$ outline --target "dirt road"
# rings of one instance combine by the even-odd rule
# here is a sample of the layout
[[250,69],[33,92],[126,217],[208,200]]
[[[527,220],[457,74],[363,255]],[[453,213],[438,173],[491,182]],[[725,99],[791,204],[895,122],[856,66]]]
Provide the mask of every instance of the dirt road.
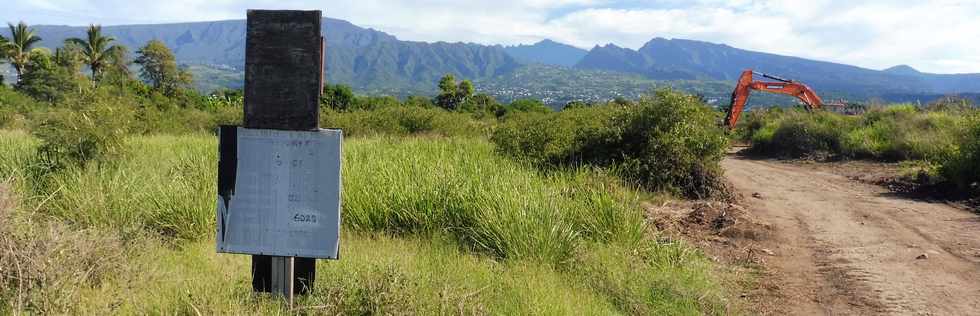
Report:
[[912,200],[893,195],[883,188],[850,180],[843,176],[794,164],[729,157],[722,163],[728,178],[745,197],[748,210],[773,226],[771,237],[761,243],[773,252],[765,264],[780,300],[772,314],[813,315],[980,315],[980,215],[945,205]]

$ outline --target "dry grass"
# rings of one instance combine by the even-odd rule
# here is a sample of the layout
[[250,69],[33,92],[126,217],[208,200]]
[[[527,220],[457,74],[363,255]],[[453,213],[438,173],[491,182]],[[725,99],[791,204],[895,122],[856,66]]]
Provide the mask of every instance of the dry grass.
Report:
[[115,235],[92,229],[74,230],[60,222],[35,216],[14,216],[15,207],[5,185],[0,184],[0,315],[18,311],[30,310],[45,314],[59,314],[71,312],[81,290],[100,284],[113,272],[118,271],[124,254],[121,240]]

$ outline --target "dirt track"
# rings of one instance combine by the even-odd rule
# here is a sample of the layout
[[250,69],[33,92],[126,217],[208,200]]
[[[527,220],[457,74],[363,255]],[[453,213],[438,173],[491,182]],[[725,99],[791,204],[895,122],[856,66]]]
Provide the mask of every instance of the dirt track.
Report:
[[[801,315],[980,315],[980,216],[945,204],[916,201],[896,196],[881,187],[855,182],[843,176],[793,164],[729,157],[723,163],[727,177],[746,198],[746,205],[754,216],[772,224],[771,237],[761,243],[773,252],[766,263],[770,283],[776,288],[777,295],[775,307],[762,313]],[[924,254],[929,258],[916,259]]]

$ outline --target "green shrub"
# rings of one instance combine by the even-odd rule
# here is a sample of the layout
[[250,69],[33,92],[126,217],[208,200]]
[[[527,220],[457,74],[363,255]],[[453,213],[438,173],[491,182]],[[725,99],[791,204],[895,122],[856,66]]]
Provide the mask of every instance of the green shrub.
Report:
[[485,130],[484,123],[474,120],[469,114],[449,112],[438,108],[406,107],[391,106],[369,111],[359,110],[347,112],[339,112],[325,111],[321,113],[321,128],[339,128],[344,130],[345,136],[358,136],[387,135],[400,136],[418,134],[428,134],[446,136],[476,136],[483,135]]
[[966,192],[971,193],[975,196],[980,195],[980,115],[975,115],[966,124],[970,126],[964,137],[958,151],[950,158],[944,162],[939,171],[948,179],[952,181],[957,187]]
[[785,114],[783,108],[777,107],[769,108],[752,108],[752,110],[743,114],[737,125],[733,138],[743,142],[752,142],[754,137],[762,137],[766,139],[771,137],[775,130],[775,125],[770,123],[774,121]]
[[611,105],[572,109],[556,113],[535,113],[510,116],[495,130],[492,139],[500,152],[539,166],[548,167],[590,164],[616,170],[621,177],[638,183],[649,189],[673,191],[694,197],[712,196],[720,187],[720,161],[727,146],[727,139],[723,132],[715,123],[717,114],[694,97],[667,90],[660,90],[652,96],[642,98],[634,105]]
[[841,136],[852,127],[851,121],[842,116],[827,112],[815,112],[811,113],[795,110],[778,116],[777,120],[773,125],[760,127],[751,138],[753,144],[752,151],[785,158],[798,158],[807,156],[837,154],[841,152]]
[[937,106],[925,110],[909,104],[901,104],[885,107],[874,108],[859,116],[846,116],[822,111],[811,113],[773,109],[749,112],[744,123],[739,125],[738,138],[752,141],[751,152],[783,158],[792,158],[828,154],[846,158],[871,159],[887,161],[912,161],[919,183],[935,185],[948,180],[964,192],[976,194],[978,190],[980,155],[980,114],[975,110],[962,107]]
[[29,122],[27,115],[29,112],[43,107],[43,105],[32,98],[0,84],[0,128],[7,129],[19,129],[26,128]]
[[36,167],[43,173],[55,171],[74,166],[81,166],[90,161],[108,160],[117,153],[123,138],[131,129],[135,113],[133,105],[115,103],[116,99],[109,98],[96,94],[82,94],[63,107],[40,113],[31,131],[42,142],[37,151]]
[[529,112],[538,113],[546,113],[554,111],[549,107],[539,100],[533,99],[518,99],[500,109],[498,114],[501,115],[513,113],[525,113]]
[[706,106],[695,97],[667,90],[657,91],[654,96],[641,98],[637,106],[627,108],[625,115],[614,121],[613,126],[621,126],[622,130],[613,130],[620,133],[609,148],[619,148],[610,159],[614,161],[623,157],[618,167],[629,178],[637,180],[645,186],[657,190],[675,190],[688,196],[697,197],[713,196],[722,188],[720,163],[728,146],[728,141],[722,129],[716,125],[717,113]]
[[495,129],[491,137],[498,151],[523,161],[527,161],[540,167],[581,164],[606,159],[611,148],[594,148],[602,145],[603,134],[613,133],[609,127],[613,125],[613,119],[625,109],[619,107],[609,106],[571,109],[560,112],[548,113],[535,112],[518,114],[513,113],[505,117],[504,121]]
[[953,152],[963,132],[962,119],[958,114],[945,111],[922,111],[911,105],[902,105],[869,111],[860,120],[858,126],[844,135],[843,153],[849,157],[878,159],[892,161],[913,160],[922,159],[934,161],[946,160]]
[[745,123],[740,125],[737,133],[740,139],[752,141],[752,153],[762,154],[784,158],[796,158],[810,156],[834,155],[845,158],[863,158],[890,161],[915,160],[921,159],[939,162],[948,159],[955,151],[965,130],[964,112],[944,111],[924,111],[912,105],[905,104],[873,109],[860,116],[846,116],[824,111],[810,113],[799,111],[785,111],[774,109],[750,112]]

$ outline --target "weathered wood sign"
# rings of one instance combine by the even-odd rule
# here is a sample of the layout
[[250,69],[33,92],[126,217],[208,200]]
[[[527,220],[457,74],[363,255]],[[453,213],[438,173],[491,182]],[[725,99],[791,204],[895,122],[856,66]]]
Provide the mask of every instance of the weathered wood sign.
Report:
[[217,228],[217,252],[262,255],[331,259],[338,259],[339,243],[342,133],[338,130],[290,131],[245,128],[226,126],[220,130],[219,190]]
[[249,10],[247,15],[244,105],[244,127],[290,130],[309,130],[318,126],[319,114],[319,100],[323,84],[322,79],[323,47],[320,11],[258,10]]
[[[244,129],[222,127],[219,185],[219,233],[218,252],[252,253],[252,285],[255,292],[281,292],[291,299],[293,293],[308,293],[315,281],[315,258],[338,258],[336,227],[340,221],[329,210],[339,209],[339,177],[340,133],[319,131],[319,99],[323,83],[323,46],[320,11],[248,10],[247,17],[245,71]],[[302,166],[292,164],[300,155],[313,153],[317,161],[312,168],[304,157]],[[305,141],[318,142],[326,148],[311,149]],[[289,147],[290,142],[302,140],[303,146]],[[252,131],[259,129],[297,132],[281,132]],[[248,178],[249,183],[239,182],[238,177]],[[336,191],[331,184],[321,181],[336,181]],[[274,165],[281,160],[285,165]]]

